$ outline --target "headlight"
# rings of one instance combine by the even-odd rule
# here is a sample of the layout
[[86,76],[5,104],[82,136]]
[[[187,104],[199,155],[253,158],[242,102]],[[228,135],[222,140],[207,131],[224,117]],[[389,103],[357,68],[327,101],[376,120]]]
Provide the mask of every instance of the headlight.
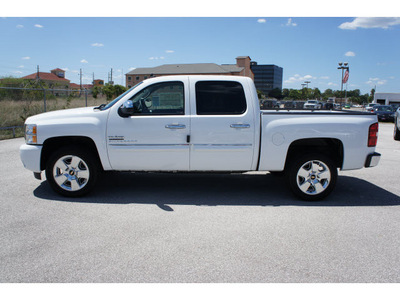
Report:
[[25,124],[25,140],[26,144],[36,144],[37,142],[37,125],[31,124]]

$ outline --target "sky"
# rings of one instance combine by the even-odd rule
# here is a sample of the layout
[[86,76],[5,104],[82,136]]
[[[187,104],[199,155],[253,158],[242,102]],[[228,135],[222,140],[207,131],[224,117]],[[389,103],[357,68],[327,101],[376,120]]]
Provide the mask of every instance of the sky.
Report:
[[369,93],[373,87],[377,92],[400,93],[400,18],[396,17],[286,17],[264,16],[222,17],[153,17],[149,16],[119,17],[73,17],[65,16],[47,17],[31,16],[1,16],[0,21],[0,77],[9,76],[22,77],[36,72],[38,65],[41,72],[49,72],[56,67],[66,70],[66,78],[78,84],[80,68],[83,74],[83,83],[91,83],[94,75],[95,79],[102,79],[107,82],[112,68],[114,84],[125,85],[125,74],[134,68],[151,67],[167,64],[200,63],[235,64],[237,56],[248,56],[259,64],[274,64],[283,68],[283,88],[301,89],[301,84],[308,80],[311,88],[340,90],[341,70],[337,69],[339,62],[349,62],[350,74],[347,86],[348,90],[360,89],[362,94]]

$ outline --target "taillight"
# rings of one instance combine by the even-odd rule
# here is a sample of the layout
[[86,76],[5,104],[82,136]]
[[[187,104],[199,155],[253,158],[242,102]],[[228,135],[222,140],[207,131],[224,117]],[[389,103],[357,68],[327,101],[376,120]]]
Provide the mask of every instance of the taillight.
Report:
[[373,123],[369,128],[368,143],[368,147],[375,147],[377,144],[378,135],[379,125],[378,123]]

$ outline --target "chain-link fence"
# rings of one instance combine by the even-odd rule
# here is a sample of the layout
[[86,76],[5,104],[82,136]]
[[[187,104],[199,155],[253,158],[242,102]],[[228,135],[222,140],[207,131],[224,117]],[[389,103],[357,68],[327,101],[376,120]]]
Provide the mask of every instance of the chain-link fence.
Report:
[[105,95],[100,94],[96,95],[92,94],[91,90],[53,89],[29,88],[5,87],[0,87],[0,140],[15,137],[23,136],[23,125],[25,120],[30,116],[45,112],[63,109],[81,107],[96,106],[107,102]]

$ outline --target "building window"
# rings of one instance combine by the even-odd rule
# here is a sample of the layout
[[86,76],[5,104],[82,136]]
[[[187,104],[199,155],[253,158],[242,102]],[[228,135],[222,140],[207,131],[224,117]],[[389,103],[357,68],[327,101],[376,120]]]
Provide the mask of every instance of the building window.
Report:
[[132,79],[132,77],[130,76],[128,76],[128,81],[131,81]]
[[141,78],[138,76],[137,75],[136,80],[139,80]]

